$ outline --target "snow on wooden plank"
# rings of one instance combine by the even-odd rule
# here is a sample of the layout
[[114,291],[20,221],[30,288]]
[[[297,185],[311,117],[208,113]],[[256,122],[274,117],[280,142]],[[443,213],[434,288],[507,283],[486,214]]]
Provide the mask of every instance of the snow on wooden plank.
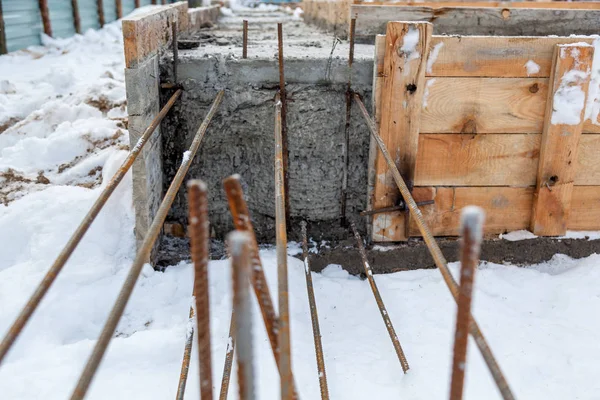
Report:
[[572,193],[578,165],[577,160],[585,112],[586,99],[590,80],[590,72],[595,48],[587,44],[557,45],[554,54],[554,63],[549,86],[553,89],[549,92],[542,136],[540,156],[530,229],[535,235],[556,236],[565,234],[569,217]]

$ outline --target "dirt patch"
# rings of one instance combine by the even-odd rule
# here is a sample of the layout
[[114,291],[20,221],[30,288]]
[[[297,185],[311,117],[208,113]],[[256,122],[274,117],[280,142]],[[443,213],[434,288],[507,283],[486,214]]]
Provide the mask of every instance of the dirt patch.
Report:
[[0,125],[0,134],[1,134],[7,130],[12,127],[16,124],[22,120],[19,118],[10,118],[10,119],[1,124]]

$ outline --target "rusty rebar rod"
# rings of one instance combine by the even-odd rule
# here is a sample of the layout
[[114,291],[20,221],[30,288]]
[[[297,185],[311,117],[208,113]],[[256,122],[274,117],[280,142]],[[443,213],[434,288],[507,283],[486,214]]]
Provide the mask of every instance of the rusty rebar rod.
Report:
[[115,0],[115,4],[116,12],[117,19],[121,19],[123,15],[122,14],[122,0]]
[[[259,304],[265,326],[274,357],[279,371],[280,359],[278,343],[279,319],[275,310],[259,255],[258,247],[248,208],[244,198],[244,194],[240,180],[240,176],[236,174],[226,178],[223,182],[233,220],[234,226],[236,230],[248,232],[251,239],[250,250],[252,265],[252,285]],[[294,388],[294,399],[298,397]]]
[[76,33],[81,34],[81,22],[79,9],[78,0],[71,0],[74,28]]
[[293,397],[291,349],[289,310],[287,251],[286,206],[285,179],[284,177],[283,154],[282,123],[281,113],[282,105],[278,93],[275,98],[275,203],[276,225],[276,246],[278,279],[279,335],[278,340],[280,360],[281,400],[291,400]]
[[[359,96],[355,93],[354,97],[360,109],[372,136],[376,142],[380,151],[383,155],[403,198],[410,210],[415,221],[434,260],[437,267],[440,271],[445,282],[455,300],[458,301],[459,289],[448,268],[447,263],[429,228],[425,222],[421,213],[404,180],[400,174],[383,141],[378,134],[376,126],[365,107]],[[471,315],[471,321],[469,326],[469,330],[477,345],[504,400],[514,400],[515,398],[487,342],[474,318]]]
[[251,238],[248,232],[234,231],[228,235],[228,243],[231,255],[233,281],[233,307],[235,311],[235,333],[236,347],[239,400],[255,400],[254,366],[253,362],[252,307],[250,296],[251,258],[250,253]]
[[309,258],[307,233],[306,222],[302,220],[301,229],[303,244],[303,254],[307,292],[311,317],[312,326],[318,373],[320,390],[322,400],[329,400],[329,396],[323,350],[318,315],[311,273],[309,265]]
[[349,159],[350,131],[352,100],[352,68],[354,56],[354,43],[356,19],[352,18],[350,22],[349,43],[348,72],[348,77],[346,95],[346,116],[344,134],[344,140],[343,157],[344,161],[341,197],[341,225],[346,227],[347,223],[346,217],[347,199],[347,191],[348,179]]
[[478,207],[471,206],[463,208],[461,218],[461,257],[460,282],[454,346],[452,375],[450,393],[450,400],[461,400],[463,396],[464,377],[465,375],[469,325],[474,277],[475,271],[478,264],[481,248],[484,214],[483,210]]
[[290,224],[289,186],[289,159],[288,140],[287,117],[287,93],[285,85],[284,68],[283,41],[282,23],[278,23],[277,27],[278,37],[278,55],[279,77],[279,91],[281,106],[281,124],[282,146],[284,180],[285,206],[285,213],[286,225]]
[[192,180],[188,184],[189,226],[191,257],[194,264],[194,292],[196,311],[200,392],[202,400],[213,400],[212,379],[212,365],[210,331],[209,291],[208,274],[209,250],[209,229],[207,187],[204,182],[197,180]]
[[159,207],[156,214],[132,265],[116,301],[103,328],[99,338],[72,394],[71,399],[76,400],[83,399],[111,340],[133,290],[143,266],[147,260],[155,242],[162,228],[165,218],[201,143],[210,122],[215,114],[225,92],[221,90],[216,97],[210,109],[195,136],[189,150],[189,156],[184,158]]
[[248,35],[248,22],[247,20],[243,20],[243,52],[242,57],[243,59],[247,59],[247,55]]
[[48,0],[38,0],[39,8],[42,20],[43,28],[44,33],[49,36],[52,37],[52,30],[48,4]]
[[186,339],[183,358],[182,362],[179,382],[176,396],[176,400],[183,400],[184,398],[191,357],[191,354],[193,343],[194,332],[193,319],[195,315],[193,307],[190,307],[188,319],[188,329],[186,335]]
[[230,322],[230,326],[228,336],[228,341],[226,351],[226,355],[223,372],[221,385],[219,397],[219,400],[227,400],[232,366],[233,362],[235,345],[235,310],[232,310]]
[[409,369],[409,365],[406,358],[397,335],[383,301],[373,276],[372,270],[369,264],[364,247],[362,238],[356,228],[355,223],[351,221],[350,225],[352,232],[357,242],[358,249],[361,257],[366,276],[368,280],[377,304],[384,322],[403,371],[406,374]]
[[99,26],[102,28],[105,24],[105,17],[104,13],[103,0],[96,0],[98,19]]
[[112,194],[132,165],[155,130],[180,96],[183,91],[177,90],[144,132],[111,180],[103,190],[56,259],[24,307],[0,344],[0,366],[7,353],[42,300],[89,228]]

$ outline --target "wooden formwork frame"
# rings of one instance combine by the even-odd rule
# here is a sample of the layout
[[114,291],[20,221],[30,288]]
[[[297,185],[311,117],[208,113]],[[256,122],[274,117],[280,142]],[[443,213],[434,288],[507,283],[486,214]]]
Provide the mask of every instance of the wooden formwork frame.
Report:
[[547,35],[551,34],[567,36],[572,33],[581,34],[590,34],[600,16],[600,1],[583,1],[579,2],[557,1],[486,2],[481,1],[377,2],[365,2],[357,0],[304,0],[302,4],[305,21],[333,30],[336,35],[346,37],[350,19],[357,18],[356,35],[357,41],[372,41],[373,35],[385,33],[385,24],[389,21],[419,21],[436,22],[435,26],[441,29],[439,33],[453,34],[512,35],[524,36],[531,35]]
[[[414,185],[413,194],[416,201],[434,200],[434,204],[422,207],[422,213],[436,236],[454,236],[458,234],[460,209],[470,203],[487,210],[486,235],[519,229],[530,229],[538,235],[553,236],[565,234],[567,228],[577,230],[598,230],[600,225],[600,121],[586,119],[582,112],[578,123],[568,125],[552,123],[554,95],[568,84],[562,80],[567,70],[579,70],[584,78],[568,86],[576,86],[587,96],[594,49],[600,47],[600,40],[588,37],[474,37],[432,36],[430,23],[388,23],[388,34],[376,36],[373,96],[374,115],[382,137],[406,180]],[[370,159],[370,206],[375,209],[396,205],[401,198],[384,161],[375,156]],[[372,222],[373,241],[399,241],[421,234],[405,212],[389,212],[375,215]],[[420,32],[416,50],[420,57],[412,57],[402,50],[403,38],[412,28]],[[600,81],[593,81],[593,93],[598,93]],[[575,49],[577,61],[569,56],[569,49]]]

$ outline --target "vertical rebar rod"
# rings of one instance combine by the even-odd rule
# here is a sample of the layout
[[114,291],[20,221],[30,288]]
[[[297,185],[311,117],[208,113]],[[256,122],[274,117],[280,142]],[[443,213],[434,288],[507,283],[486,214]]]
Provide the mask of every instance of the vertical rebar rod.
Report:
[[277,27],[278,37],[278,53],[279,75],[279,91],[281,106],[281,127],[283,164],[285,203],[285,213],[286,225],[290,224],[289,188],[289,159],[288,140],[287,117],[287,93],[285,85],[283,49],[283,40],[282,23],[278,23]]
[[196,309],[196,314],[199,368],[200,396],[201,400],[213,400],[211,348],[210,333],[210,317],[208,271],[209,253],[209,229],[207,187],[203,181],[193,180],[188,183],[189,228],[191,256],[194,264],[194,293]]
[[[449,270],[445,258],[435,240],[408,188],[398,170],[383,141],[378,134],[376,126],[357,93],[354,98],[358,105],[369,129],[372,136],[376,142],[379,149],[382,153],[405,202],[409,208],[412,216],[418,227],[437,267],[440,271],[445,282],[455,300],[458,301],[458,287]],[[471,321],[469,327],[470,333],[473,337],[504,400],[514,400],[515,398],[489,346],[474,318],[471,315]]]
[[483,210],[478,207],[471,206],[463,208],[461,216],[461,258],[460,281],[454,346],[452,375],[450,393],[450,400],[461,400],[463,396],[464,379],[466,367],[467,350],[473,286],[475,270],[478,264],[481,247],[484,215]]
[[71,0],[73,20],[75,32],[79,34],[81,33],[81,22],[79,9],[78,0]]
[[[277,366],[279,372],[280,360],[278,341],[279,323],[279,318],[276,314],[259,255],[258,247],[248,208],[244,198],[244,194],[240,180],[240,176],[236,174],[224,179],[223,182],[233,220],[234,226],[236,230],[248,232],[251,238],[250,252],[252,260],[252,283],[261,311],[263,319]],[[294,388],[294,398],[297,398],[297,394]]]
[[146,129],[118,170],[96,200],[52,265],[19,314],[17,318],[0,344],[0,365],[9,350],[35,311],[79,243],[116,188],[132,165],[155,130],[174,104],[181,94],[182,90],[177,90]]
[[219,397],[219,400],[227,400],[232,366],[233,362],[234,355],[235,341],[234,335],[235,327],[235,311],[233,308],[230,321],[230,326],[228,336],[228,341],[226,351],[226,355],[223,372],[221,385]]
[[347,223],[346,217],[347,201],[347,191],[348,179],[349,159],[350,131],[352,100],[352,69],[354,54],[354,47],[355,27],[356,19],[352,18],[350,22],[349,45],[348,70],[348,78],[346,94],[346,116],[344,134],[344,139],[343,160],[344,158],[341,198],[341,225],[346,227]]
[[193,319],[195,315],[193,307],[190,307],[188,319],[188,329],[186,335],[186,339],[180,375],[176,397],[176,400],[183,400],[184,398],[191,357],[191,353],[193,344],[194,330]]
[[173,21],[172,26],[172,42],[173,64],[173,83],[176,84],[178,83],[178,25],[177,21]]
[[362,238],[356,228],[355,223],[351,221],[350,225],[354,236],[357,242],[358,249],[362,260],[366,276],[368,280],[389,335],[403,371],[405,374],[409,370],[409,366],[397,335],[394,328],[379,291],[373,276],[372,270],[369,264],[364,247]]
[[255,400],[254,366],[253,362],[252,307],[249,290],[251,273],[250,250],[251,239],[248,232],[235,231],[228,235],[228,243],[232,261],[233,289],[233,307],[235,311],[235,333],[236,347],[239,400]]
[[248,22],[247,20],[243,20],[243,51],[242,58],[245,59],[247,58],[247,54],[248,36]]
[[293,396],[292,388],[290,323],[289,316],[288,276],[287,257],[286,201],[283,160],[282,125],[281,114],[282,104],[278,93],[275,98],[275,203],[276,225],[276,245],[278,280],[279,320],[280,324],[278,341],[280,357],[281,400],[291,400]]
[[139,0],[135,0],[134,5],[135,8],[139,8],[141,4],[141,1]]
[[104,326],[100,336],[73,392],[71,398],[73,400],[79,400],[84,398],[101,361],[111,340],[133,290],[143,266],[146,262],[163,225],[165,219],[173,201],[201,143],[208,126],[223,98],[224,91],[220,91],[196,134],[189,149],[189,156],[183,160],[157,211],[156,215],[130,269],[123,286]]
[[0,0],[0,55],[8,53],[7,52],[7,47],[5,27],[3,12],[2,5],[2,1]]
[[302,220],[301,229],[303,244],[303,254],[307,292],[311,317],[313,335],[316,357],[319,381],[320,391],[322,400],[329,400],[329,396],[324,358],[318,315],[312,279],[309,263],[309,258],[307,233],[306,222]]

